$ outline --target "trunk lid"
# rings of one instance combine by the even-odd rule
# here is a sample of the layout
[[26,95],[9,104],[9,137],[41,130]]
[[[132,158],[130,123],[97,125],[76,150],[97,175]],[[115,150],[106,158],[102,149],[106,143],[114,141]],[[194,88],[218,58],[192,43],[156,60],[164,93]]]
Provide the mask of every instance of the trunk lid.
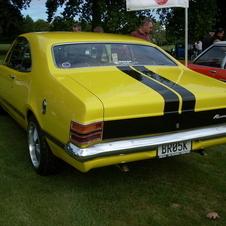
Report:
[[123,66],[116,67],[86,68],[79,69],[79,73],[70,74],[70,76],[96,96],[102,103],[104,107],[105,134],[104,138],[110,138],[128,136],[136,136],[154,133],[163,133],[176,130],[187,129],[222,123],[226,122],[226,84],[216,80],[192,71],[184,67],[134,66],[135,67]]

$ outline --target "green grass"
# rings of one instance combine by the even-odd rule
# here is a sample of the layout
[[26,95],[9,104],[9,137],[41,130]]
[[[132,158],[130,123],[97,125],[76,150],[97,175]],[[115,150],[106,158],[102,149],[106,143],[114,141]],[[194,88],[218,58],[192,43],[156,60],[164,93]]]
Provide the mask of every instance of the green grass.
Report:
[[175,48],[175,45],[164,45],[166,46],[161,46],[161,48],[165,50],[170,51]]
[[[0,199],[0,225],[43,226],[48,225],[80,225],[139,226],[151,225],[156,226],[184,225],[188,226],[192,225],[226,225],[226,175],[225,166],[226,158],[225,145],[207,149],[209,156],[201,156],[196,153],[158,160],[155,159],[131,163],[128,164],[130,171],[123,174],[117,167],[111,166],[92,170],[86,173],[82,173],[69,166],[60,174],[45,177],[37,175],[33,170],[29,161],[26,132],[19,127],[16,122],[7,115],[2,115],[0,119]],[[205,218],[206,214],[214,210],[221,216],[216,221]]]

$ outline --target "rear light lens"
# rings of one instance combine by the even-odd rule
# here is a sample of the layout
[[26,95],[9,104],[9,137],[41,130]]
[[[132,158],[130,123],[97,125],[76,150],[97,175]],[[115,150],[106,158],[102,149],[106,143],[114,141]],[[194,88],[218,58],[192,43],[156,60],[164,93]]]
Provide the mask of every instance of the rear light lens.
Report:
[[76,123],[78,122],[71,121],[70,132],[70,138],[72,142],[79,144],[87,144],[98,140],[102,140],[103,128],[103,122],[97,122],[89,124],[85,124],[87,125]]

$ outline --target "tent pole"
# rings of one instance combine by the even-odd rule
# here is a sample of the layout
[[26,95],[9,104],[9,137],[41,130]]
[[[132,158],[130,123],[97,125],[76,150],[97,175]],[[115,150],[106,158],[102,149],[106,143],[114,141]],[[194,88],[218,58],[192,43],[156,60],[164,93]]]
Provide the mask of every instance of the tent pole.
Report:
[[187,68],[188,62],[188,7],[185,7],[185,65]]

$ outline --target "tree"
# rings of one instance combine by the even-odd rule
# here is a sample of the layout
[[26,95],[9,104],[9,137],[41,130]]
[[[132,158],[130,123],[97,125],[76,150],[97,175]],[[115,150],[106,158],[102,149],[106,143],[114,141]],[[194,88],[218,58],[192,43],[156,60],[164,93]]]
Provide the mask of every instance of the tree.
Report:
[[34,22],[34,31],[38,32],[41,31],[49,31],[50,29],[50,25],[45,21],[41,19],[40,19]]
[[57,18],[56,16],[51,24],[51,31],[72,31],[72,27],[75,22],[76,21],[70,20],[72,19],[68,20],[63,19],[63,17],[57,16]]
[[[140,22],[145,16],[152,18],[155,22],[155,18],[151,16],[151,10],[126,12],[126,0],[114,0],[116,1],[108,0],[47,0],[46,3],[49,23],[53,19],[57,8],[64,5],[65,9],[60,20],[59,16],[57,19],[62,21],[66,20],[71,23],[71,27],[75,20],[79,21],[82,25],[84,31],[92,31],[94,27],[98,25],[103,27],[105,32],[116,33],[129,34],[138,27]],[[188,36],[189,42],[193,42],[201,40],[210,30],[219,27],[226,27],[226,17],[225,13],[226,9],[226,0],[189,0],[188,19]],[[185,38],[185,12],[184,8],[176,8],[159,9],[158,12],[161,23],[165,28],[160,32],[164,33],[168,43],[172,43],[180,41],[184,42]],[[160,40],[161,36],[153,33],[153,36],[156,36],[156,41]]]
[[28,7],[31,0],[0,0],[0,6],[1,4],[0,11],[0,26],[2,30],[2,33],[3,37],[10,39],[12,39],[16,36],[22,31],[23,17],[20,11],[23,7],[24,8]]
[[102,26],[105,32],[129,34],[135,29],[139,26],[141,20],[146,16],[151,18],[150,10],[141,11],[135,12],[137,11],[127,12],[126,9],[126,0],[114,0],[116,1],[108,0],[64,0],[47,0],[46,4],[48,16],[48,21],[51,22],[58,7],[65,5],[64,11],[62,14],[62,19],[73,21],[78,19],[82,25],[84,30],[84,26],[87,26],[87,24],[91,24],[90,30],[85,31],[92,31],[94,27],[98,26]]
[[[203,38],[214,26],[216,22],[216,18],[217,6],[215,0],[189,0],[188,19],[188,38],[189,42],[194,42],[199,40]],[[157,11],[159,14],[163,24],[166,26],[166,35],[168,42],[172,43],[180,41],[184,42],[185,38],[185,8],[175,8],[161,9]]]
[[[48,17],[47,21],[50,23],[53,19],[58,7],[62,7],[65,3],[66,7],[65,8],[68,6],[71,6],[71,8],[69,7],[66,9],[65,10],[66,12],[62,13],[65,15],[63,16],[68,18],[71,17],[71,19],[74,19],[75,16],[80,16],[78,15],[81,9],[81,6],[83,2],[83,0],[47,0],[46,3],[47,13]],[[69,15],[67,15],[68,12]],[[66,13],[66,15],[64,14]]]
[[124,0],[119,0],[115,1],[107,0],[103,6],[104,11],[102,14],[101,21],[105,31],[107,32],[114,33],[130,34],[133,31],[140,25],[140,22],[145,18],[143,17],[148,17],[154,20],[156,19],[151,16],[151,10],[137,11],[129,11],[131,12],[126,11],[126,1]]
[[157,21],[154,25],[151,36],[152,38],[152,42],[156,43],[157,45],[162,46],[166,44],[167,44],[166,39],[166,31],[164,27],[164,26],[161,25],[161,22]]
[[[226,10],[226,1],[224,0],[219,0],[215,1],[217,2],[217,8],[216,23],[215,28],[220,28],[220,27],[224,29],[226,31],[226,13],[225,14]],[[224,37],[226,36],[226,32],[225,33]],[[225,41],[225,38],[224,39]]]
[[28,15],[24,18],[23,23],[23,33],[32,32],[34,31],[34,22],[32,18]]

